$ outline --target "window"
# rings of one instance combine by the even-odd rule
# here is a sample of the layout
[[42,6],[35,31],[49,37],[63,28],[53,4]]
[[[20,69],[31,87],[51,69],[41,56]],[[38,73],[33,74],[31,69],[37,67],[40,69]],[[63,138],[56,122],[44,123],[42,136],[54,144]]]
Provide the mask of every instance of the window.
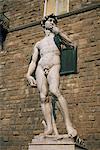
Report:
[[54,13],[56,15],[65,14],[63,13],[69,12],[69,0],[45,0],[44,7],[44,16],[49,15],[52,13]]

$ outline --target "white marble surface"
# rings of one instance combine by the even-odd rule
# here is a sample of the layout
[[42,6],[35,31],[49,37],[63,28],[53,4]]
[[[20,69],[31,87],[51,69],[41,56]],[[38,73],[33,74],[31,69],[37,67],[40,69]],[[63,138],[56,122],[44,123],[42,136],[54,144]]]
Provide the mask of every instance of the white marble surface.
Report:
[[44,137],[40,136],[42,137],[38,136],[34,137],[34,139],[32,139],[32,143],[29,144],[29,149],[27,150],[36,150],[34,149],[39,150],[86,150],[86,149],[83,145],[77,144],[76,143],[75,141],[74,143],[74,139],[70,138],[69,139],[67,134],[63,135],[55,136],[51,135]]

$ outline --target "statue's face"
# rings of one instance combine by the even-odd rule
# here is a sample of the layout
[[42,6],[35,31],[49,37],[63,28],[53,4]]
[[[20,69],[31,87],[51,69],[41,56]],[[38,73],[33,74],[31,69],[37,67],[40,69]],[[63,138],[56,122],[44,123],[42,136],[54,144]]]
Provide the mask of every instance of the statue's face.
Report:
[[56,21],[52,18],[49,18],[45,23],[45,28],[49,29],[56,25],[55,22]]

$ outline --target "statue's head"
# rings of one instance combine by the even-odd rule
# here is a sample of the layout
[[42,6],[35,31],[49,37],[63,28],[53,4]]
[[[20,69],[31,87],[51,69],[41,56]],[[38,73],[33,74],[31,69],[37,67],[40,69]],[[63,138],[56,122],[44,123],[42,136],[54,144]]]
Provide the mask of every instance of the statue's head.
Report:
[[42,27],[45,28],[46,24],[47,21],[51,22],[56,25],[57,25],[58,21],[57,22],[57,17],[53,14],[46,16],[42,19],[41,24]]

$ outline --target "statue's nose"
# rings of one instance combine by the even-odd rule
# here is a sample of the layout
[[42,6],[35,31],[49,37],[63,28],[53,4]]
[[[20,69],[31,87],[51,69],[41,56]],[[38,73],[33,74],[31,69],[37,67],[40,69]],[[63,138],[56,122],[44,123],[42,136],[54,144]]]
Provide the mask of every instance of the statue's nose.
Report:
[[54,22],[52,20],[51,24],[54,25]]

